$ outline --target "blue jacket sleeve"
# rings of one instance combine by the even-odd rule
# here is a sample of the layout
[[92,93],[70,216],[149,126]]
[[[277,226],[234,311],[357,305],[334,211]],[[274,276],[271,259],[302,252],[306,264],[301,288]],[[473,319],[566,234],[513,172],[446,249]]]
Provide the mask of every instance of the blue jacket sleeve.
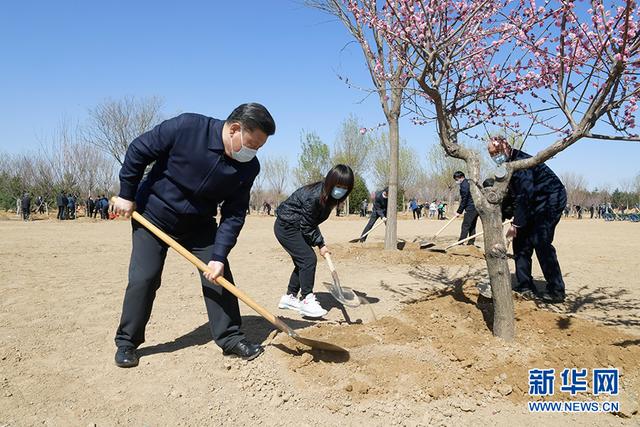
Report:
[[382,217],[386,217],[387,215],[387,207],[385,203],[384,202],[384,197],[382,196],[382,192],[378,193],[377,192],[374,201],[374,210],[377,214],[378,216]]
[[253,184],[253,179],[242,185],[232,197],[225,200],[221,208],[221,219],[217,232],[214,245],[212,259],[214,261],[225,262],[228,255],[237,242],[237,238],[244,224],[247,210],[249,206],[251,188]]
[[534,185],[533,172],[530,168],[529,169],[521,170],[513,174],[511,185],[513,186],[514,202],[514,219],[513,224],[517,227],[522,227],[526,226],[531,212],[531,202],[534,191]]
[[469,210],[470,208],[471,195],[470,190],[470,185],[466,179],[460,184],[460,203],[459,207],[457,211],[458,214],[462,214],[465,210]]
[[141,135],[132,141],[127,150],[124,162],[119,173],[120,185],[119,197],[131,201],[135,200],[135,196],[146,167],[154,161],[166,154],[170,151],[175,141],[176,136],[182,120],[183,116],[180,116],[167,120],[161,123],[149,131]]

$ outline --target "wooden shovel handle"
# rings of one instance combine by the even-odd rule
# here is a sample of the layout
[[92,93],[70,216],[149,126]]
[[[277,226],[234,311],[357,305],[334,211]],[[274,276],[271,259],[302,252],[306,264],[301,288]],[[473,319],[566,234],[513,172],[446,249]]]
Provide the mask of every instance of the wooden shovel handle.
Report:
[[329,268],[332,273],[336,271],[335,267],[332,261],[331,257],[329,253],[326,253],[324,257],[327,263]]
[[[480,236],[484,234],[484,232],[480,232],[461,240],[454,243],[446,247],[445,250],[447,250],[453,247],[466,242],[470,240]],[[503,226],[512,222],[511,218],[510,220],[504,221],[502,225],[504,225]]]
[[434,239],[439,236],[439,234],[447,228],[457,217],[458,216],[453,216],[441,229],[437,231],[435,235],[433,237]]
[[[250,297],[245,293],[223,277],[218,277],[215,282],[223,287],[279,329],[291,336],[297,336],[296,332],[273,314],[259,305]],[[202,261],[164,232],[146,219],[139,213],[135,211],[132,214],[132,218],[138,222],[173,249],[189,261],[202,272],[211,272],[210,268]]]
[[386,224],[387,218],[385,217],[383,217],[381,222],[379,222],[372,227],[368,232],[361,235],[359,239],[361,239],[365,237],[370,233],[374,231],[378,226],[384,223]]

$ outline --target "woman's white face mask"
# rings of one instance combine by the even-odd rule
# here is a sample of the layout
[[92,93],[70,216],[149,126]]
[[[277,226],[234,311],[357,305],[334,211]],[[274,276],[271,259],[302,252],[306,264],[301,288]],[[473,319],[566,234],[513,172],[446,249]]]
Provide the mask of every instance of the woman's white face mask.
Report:
[[334,186],[331,192],[331,197],[337,200],[341,199],[346,193],[347,193],[348,189],[339,187],[338,186]]

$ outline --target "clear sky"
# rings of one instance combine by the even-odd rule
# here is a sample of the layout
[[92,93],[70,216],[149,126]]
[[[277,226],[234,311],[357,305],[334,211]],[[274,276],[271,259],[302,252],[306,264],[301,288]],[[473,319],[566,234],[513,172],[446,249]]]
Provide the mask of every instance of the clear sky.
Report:
[[[343,27],[329,16],[290,0],[177,1],[36,1],[24,0],[3,3],[0,22],[0,151],[16,152],[38,148],[38,139],[50,135],[62,119],[84,122],[89,108],[109,98],[156,95],[163,98],[165,115],[187,111],[225,118],[234,107],[243,102],[257,101],[267,106],[276,120],[278,131],[259,155],[287,155],[293,165],[298,154],[301,129],[314,130],[332,147],[340,122],[353,112],[367,128],[385,120],[374,95],[362,102],[365,93],[348,87],[336,77],[340,74],[363,86],[371,86],[360,50]],[[581,141],[548,163],[557,173],[572,171],[585,175],[591,186],[615,185],[640,173],[640,143]],[[433,125],[416,127],[407,120],[401,123],[401,134],[418,152],[424,164],[427,151],[436,141]],[[544,147],[548,141],[530,140],[527,151],[534,152]]]

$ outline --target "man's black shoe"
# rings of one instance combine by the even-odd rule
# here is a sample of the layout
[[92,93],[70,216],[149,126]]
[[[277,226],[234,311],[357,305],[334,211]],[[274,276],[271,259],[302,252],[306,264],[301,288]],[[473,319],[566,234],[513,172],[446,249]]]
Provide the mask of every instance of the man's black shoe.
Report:
[[248,361],[252,360],[261,354],[264,350],[262,346],[258,344],[254,344],[245,339],[243,339],[230,349],[223,351],[223,355],[227,356],[238,357]]
[[529,286],[524,285],[526,286],[518,286],[513,288],[513,291],[520,295],[522,298],[527,299],[533,299],[535,295],[535,290]]
[[553,304],[562,303],[565,301],[566,296],[564,292],[556,291],[545,291],[539,295],[540,299],[544,301],[545,302]]
[[122,346],[117,349],[115,356],[115,364],[119,367],[124,368],[128,368],[138,366],[139,360],[135,347],[131,346]]

